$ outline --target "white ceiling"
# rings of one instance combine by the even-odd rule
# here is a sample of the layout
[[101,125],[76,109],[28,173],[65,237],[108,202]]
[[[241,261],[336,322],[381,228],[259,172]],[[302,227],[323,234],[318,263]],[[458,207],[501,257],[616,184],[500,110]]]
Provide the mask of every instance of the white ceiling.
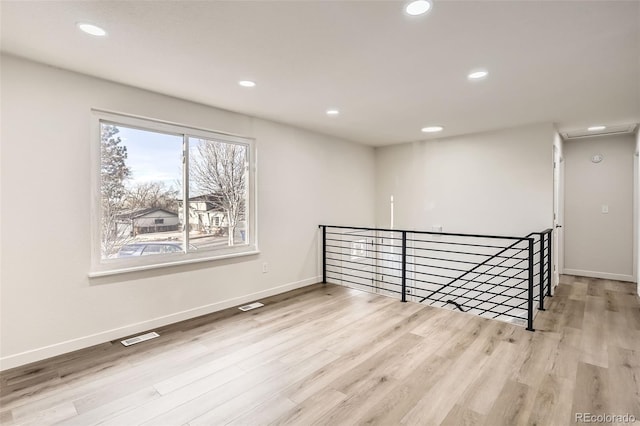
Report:
[[[563,132],[596,124],[623,124],[640,121],[640,1],[442,1],[434,0],[433,10],[425,17],[406,16],[400,1],[1,1],[2,51],[52,65],[218,107],[286,123],[370,145],[382,145],[462,134],[537,122],[556,122]],[[94,23],[108,30],[107,38],[90,37],[80,32],[75,25],[79,20]],[[491,72],[485,81],[468,82],[465,75],[479,66]],[[421,127],[430,125],[445,125],[445,131],[432,137],[420,132]],[[236,85],[239,79],[256,80],[257,86],[249,90]],[[342,111],[338,117],[327,117],[324,111],[331,106]]]

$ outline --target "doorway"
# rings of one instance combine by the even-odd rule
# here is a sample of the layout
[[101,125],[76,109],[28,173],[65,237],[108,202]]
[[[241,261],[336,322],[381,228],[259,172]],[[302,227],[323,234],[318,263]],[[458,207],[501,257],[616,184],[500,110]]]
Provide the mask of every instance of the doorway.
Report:
[[586,277],[601,278],[622,281],[634,281],[633,192],[633,179],[635,140],[632,134],[616,134],[569,139],[562,141],[558,166],[558,209],[561,228],[558,233],[560,257],[559,261],[560,273]]
[[562,140],[559,134],[556,135],[553,148],[553,180],[554,186],[553,195],[554,199],[553,206],[553,249],[554,253],[552,261],[553,265],[552,283],[554,287],[558,285],[559,281],[559,275],[563,273],[564,265],[563,229],[562,225],[564,217],[564,159],[562,155]]

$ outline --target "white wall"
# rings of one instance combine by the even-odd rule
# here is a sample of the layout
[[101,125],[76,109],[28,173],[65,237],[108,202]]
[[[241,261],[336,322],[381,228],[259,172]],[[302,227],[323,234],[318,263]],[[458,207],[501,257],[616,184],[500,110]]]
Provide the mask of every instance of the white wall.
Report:
[[[373,226],[374,222],[374,150],[326,136],[145,91],[9,57],[2,57],[1,203],[1,340],[0,361],[3,369],[120,337],[318,281],[317,225],[323,223]],[[258,157],[258,209],[260,256],[256,256],[93,279],[87,278],[90,262],[90,145],[98,142],[91,139],[91,107],[149,117],[256,138]],[[262,274],[262,262],[269,262],[269,273]]]
[[[618,135],[567,140],[564,144],[565,170],[565,193],[564,240],[565,255],[564,272],[568,274],[633,281],[633,162],[635,147],[635,141],[633,135]],[[594,163],[590,160],[594,154],[602,154],[604,158],[600,163]],[[602,213],[602,205],[607,205],[609,210],[607,214]]]
[[431,230],[433,225],[442,225],[444,232],[522,236],[551,227],[553,208],[553,146],[555,130],[552,124],[538,124],[503,130],[386,147],[376,149],[376,221],[378,226],[389,227],[389,196],[394,195],[395,229]]

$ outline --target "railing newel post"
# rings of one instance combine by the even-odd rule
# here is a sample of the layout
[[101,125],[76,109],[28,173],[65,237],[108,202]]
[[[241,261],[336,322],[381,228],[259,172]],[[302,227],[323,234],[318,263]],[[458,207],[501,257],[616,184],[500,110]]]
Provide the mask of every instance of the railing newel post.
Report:
[[553,230],[550,230],[547,235],[548,235],[548,255],[549,259],[548,264],[548,282],[547,295],[552,298],[552,290],[553,270],[554,272],[553,265],[553,258],[552,254],[553,242]]
[[407,243],[406,236],[406,231],[402,231],[402,265],[401,292],[402,290],[401,301],[406,303],[406,247]]
[[539,268],[539,310],[543,311],[545,310],[544,305],[544,292],[545,276],[544,272],[545,256],[545,234],[541,233],[539,234],[540,242],[540,252],[539,257],[540,261]]
[[322,261],[323,275],[322,282],[323,284],[327,284],[327,273],[326,252],[326,226],[322,224]]
[[534,238],[528,238],[528,298],[527,296],[528,303],[528,307],[527,312],[528,316],[527,321],[527,331],[534,331],[533,324],[533,312],[534,290],[533,274],[534,266],[533,258],[534,248]]

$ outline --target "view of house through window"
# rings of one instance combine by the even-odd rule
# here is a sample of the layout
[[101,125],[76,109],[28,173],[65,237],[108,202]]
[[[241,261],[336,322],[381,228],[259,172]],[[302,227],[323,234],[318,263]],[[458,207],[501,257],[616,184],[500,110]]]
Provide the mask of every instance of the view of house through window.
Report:
[[219,245],[231,245],[244,243],[246,239],[246,220],[245,216],[247,168],[247,150],[246,146],[202,139],[189,138],[189,240],[197,248]]
[[221,249],[247,244],[248,164],[248,145],[232,142],[141,129],[101,120],[101,259],[117,259]]

